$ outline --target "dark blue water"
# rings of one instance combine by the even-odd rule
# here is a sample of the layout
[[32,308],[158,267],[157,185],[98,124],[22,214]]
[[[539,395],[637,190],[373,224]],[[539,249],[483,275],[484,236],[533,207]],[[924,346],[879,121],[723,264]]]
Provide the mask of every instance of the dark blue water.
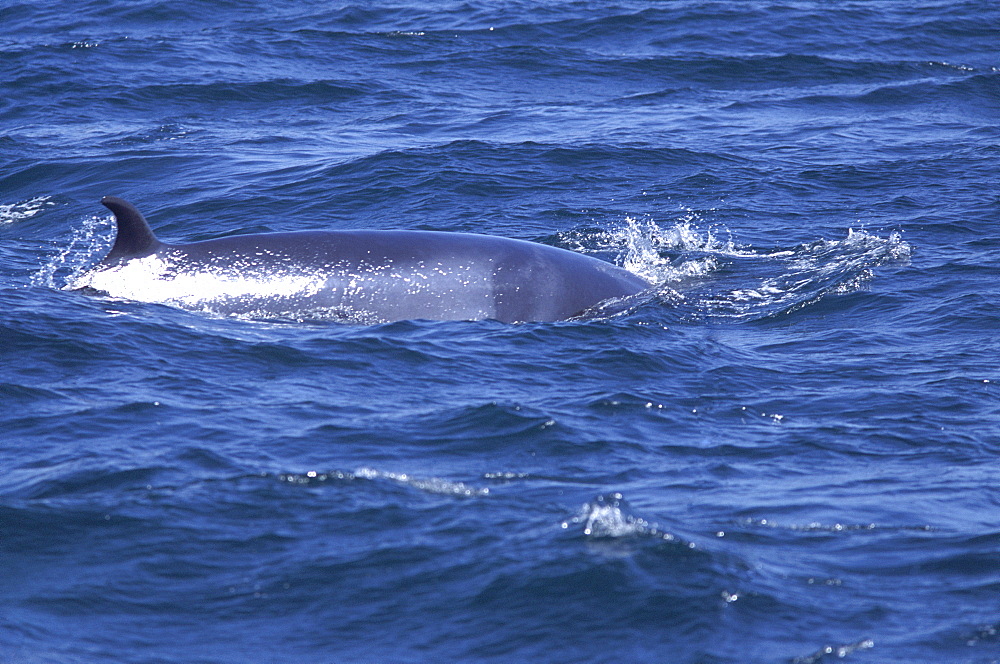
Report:
[[[6,0],[0,11],[0,662],[826,662],[997,662],[1000,657],[1000,8],[994,2],[630,2],[108,2],[43,3]],[[410,321],[377,326],[223,318],[66,289],[110,245],[114,225],[98,199],[110,193],[136,202],[165,241],[185,242],[244,232],[363,228],[481,232],[542,242],[614,261],[656,282],[655,298],[593,320],[530,324]]]

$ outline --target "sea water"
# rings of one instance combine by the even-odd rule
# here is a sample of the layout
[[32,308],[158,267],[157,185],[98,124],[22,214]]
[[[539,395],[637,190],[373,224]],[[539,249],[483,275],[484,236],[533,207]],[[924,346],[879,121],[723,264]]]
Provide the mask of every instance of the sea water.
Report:
[[[23,2],[0,6],[0,662],[163,662],[994,662],[1000,660],[1000,262],[1000,7],[988,1],[548,2]],[[384,325],[224,317],[71,289],[111,245],[114,223],[97,201],[111,193],[139,205],[163,241],[181,243],[240,233],[361,228],[476,232],[530,240],[589,254],[627,268],[657,284],[642,304],[585,320],[532,324],[407,321]]]

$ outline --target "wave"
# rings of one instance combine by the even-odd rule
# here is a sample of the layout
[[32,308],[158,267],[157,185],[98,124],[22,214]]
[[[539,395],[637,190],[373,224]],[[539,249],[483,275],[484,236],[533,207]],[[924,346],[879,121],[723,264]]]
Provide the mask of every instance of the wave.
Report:
[[772,107],[787,110],[799,109],[832,113],[844,113],[868,111],[874,108],[890,110],[899,113],[906,109],[918,109],[948,117],[953,122],[972,118],[995,117],[1000,107],[997,100],[1000,95],[1000,78],[997,68],[977,70],[970,67],[943,63],[926,62],[913,64],[914,68],[927,70],[923,76],[914,75],[877,83],[866,82],[855,77],[849,77],[849,84],[826,89],[803,87],[790,88],[777,95],[770,94],[756,98],[738,99],[726,104],[725,109],[747,111]]
[[286,78],[257,81],[216,81],[204,84],[192,83],[160,84],[133,87],[124,98],[143,104],[154,103],[191,103],[196,105],[232,102],[247,102],[270,103],[293,100],[299,103],[320,104],[345,102],[371,93],[360,85],[347,85],[340,81],[324,80],[301,80]]

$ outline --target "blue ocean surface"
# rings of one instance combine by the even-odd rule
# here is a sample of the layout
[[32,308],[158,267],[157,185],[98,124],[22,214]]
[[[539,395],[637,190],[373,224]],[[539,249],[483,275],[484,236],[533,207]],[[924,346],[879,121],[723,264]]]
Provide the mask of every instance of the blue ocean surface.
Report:
[[[751,1],[673,0],[274,2],[218,0],[0,1],[0,663],[468,662],[648,663],[999,662],[1000,644],[1000,5],[985,0]],[[587,254],[629,269],[654,284],[643,302],[584,319],[539,323],[410,320],[381,324],[225,316],[75,290],[72,284],[108,251],[115,233],[105,194],[135,202],[164,241],[182,243],[244,233],[353,229],[460,231],[530,240]]]

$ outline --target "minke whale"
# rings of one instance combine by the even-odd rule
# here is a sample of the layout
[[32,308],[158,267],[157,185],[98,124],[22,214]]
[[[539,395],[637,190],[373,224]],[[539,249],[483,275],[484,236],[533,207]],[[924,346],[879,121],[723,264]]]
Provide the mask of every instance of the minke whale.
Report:
[[118,232],[109,254],[72,284],[71,288],[94,289],[116,298],[160,303],[216,315],[271,319],[324,319],[370,325],[412,319],[443,320],[496,320],[508,323],[563,320],[586,315],[603,303],[624,301],[650,288],[651,284],[633,273],[593,257],[529,241],[469,233],[398,230],[303,231],[229,236],[185,244],[169,244],[159,241],[138,208],[120,198],[108,195],[100,202],[113,212]]

